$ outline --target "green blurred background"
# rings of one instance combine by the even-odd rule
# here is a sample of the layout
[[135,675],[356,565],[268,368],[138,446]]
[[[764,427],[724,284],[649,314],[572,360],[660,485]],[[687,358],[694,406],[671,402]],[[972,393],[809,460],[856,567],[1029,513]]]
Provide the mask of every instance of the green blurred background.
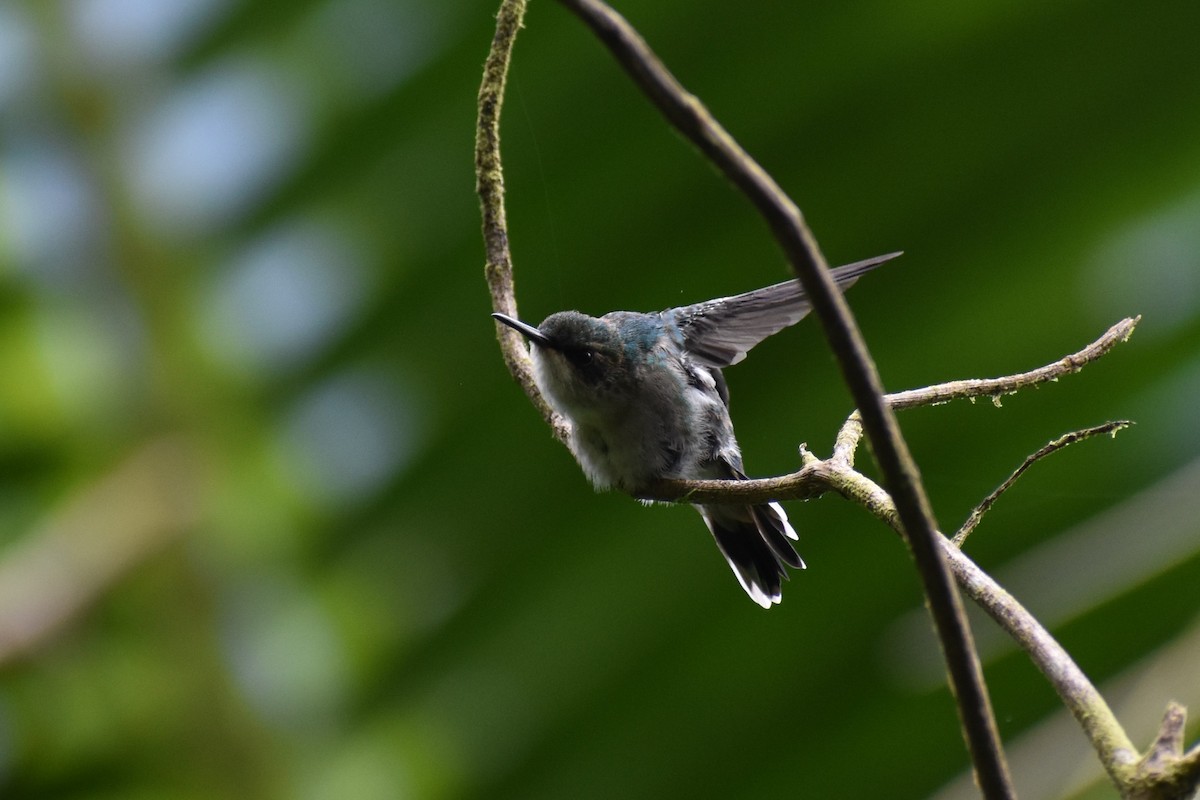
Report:
[[[505,373],[493,336],[471,169],[475,95],[493,27],[494,0],[5,0],[0,6],[0,796],[7,798],[356,798],[971,797],[963,748],[910,561],[896,537],[837,497],[788,506],[809,565],[769,613],[747,601],[694,512],[595,494]],[[1024,370],[1077,349],[1125,315],[1146,315],[1133,340],[1078,376],[1006,400],[908,411],[900,418],[947,530],[1028,454],[1062,432],[1124,417],[1139,424],[1114,440],[1089,441],[1039,464],[988,516],[967,549],[1054,629],[1144,747],[1169,697],[1200,707],[1200,118],[1199,5],[1194,2],[654,2],[619,5],[680,77],[799,202],[833,263],[903,248],[905,257],[857,284],[849,296],[889,389]],[[781,255],[748,205],[668,129],[579,22],[550,0],[534,0],[517,48],[503,125],[511,233],[522,313],[534,321],[559,308],[651,310],[760,287],[787,275]],[[850,404],[812,321],[766,342],[727,375],[748,470],[760,477],[792,470],[800,441],[824,455]],[[994,701],[1023,798],[1110,797],[1082,737],[1042,678],[986,621],[976,621]]]

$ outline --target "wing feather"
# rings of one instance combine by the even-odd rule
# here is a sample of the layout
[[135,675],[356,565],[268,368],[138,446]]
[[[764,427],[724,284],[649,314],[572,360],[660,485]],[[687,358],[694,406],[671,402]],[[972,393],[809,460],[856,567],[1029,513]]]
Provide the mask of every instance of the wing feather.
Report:
[[[701,363],[718,368],[740,363],[750,349],[769,336],[801,320],[811,309],[811,304],[797,280],[791,280],[739,295],[718,299],[674,309],[675,321],[682,336],[685,349]],[[833,269],[832,276],[839,289],[845,291],[863,274],[898,256],[898,252],[871,258]]]

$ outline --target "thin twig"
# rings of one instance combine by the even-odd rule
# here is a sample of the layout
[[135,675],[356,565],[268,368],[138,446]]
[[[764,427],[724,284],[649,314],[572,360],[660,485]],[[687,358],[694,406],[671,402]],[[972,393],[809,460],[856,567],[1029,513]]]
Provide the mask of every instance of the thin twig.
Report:
[[886,484],[895,501],[941,643],[977,780],[986,798],[1015,797],[969,626],[951,575],[936,545],[936,523],[917,469],[891,410],[884,402],[880,378],[848,306],[833,282],[827,265],[798,207],[695,98],[678,83],[631,25],[601,0],[561,0],[591,28],[666,118],[744,192],[766,220],[808,296],[857,406],[862,410],[865,426]]
[[956,381],[892,394],[886,398],[891,408],[900,409],[944,403],[954,399],[987,396],[995,399],[1041,383],[1055,381],[1064,376],[1081,371],[1086,365],[1104,355],[1119,343],[1127,341],[1140,321],[1141,316],[1126,318],[1113,325],[1097,339],[1079,351],[1039,368],[1023,373],[992,379]]
[[1037,461],[1072,444],[1097,435],[1108,434],[1114,436],[1118,432],[1134,424],[1127,420],[1119,420],[1065,434],[1053,440],[1026,458],[1020,466],[998,487],[977,505],[952,539],[954,546],[961,548],[968,537],[982,520],[984,515],[1005,491],[1011,488],[1022,474]]
[[[1044,366],[1026,372],[993,379],[973,379],[954,381],[885,395],[884,401],[895,410],[946,403],[956,399],[970,399],[987,396],[997,400],[1001,396],[1013,394],[1022,389],[1057,380],[1062,377],[1079,372],[1086,366],[1106,354],[1116,345],[1129,339],[1142,317],[1138,316],[1121,320],[1084,348]],[[854,453],[862,435],[862,422],[856,410],[841,427],[836,439],[832,458],[853,465]]]

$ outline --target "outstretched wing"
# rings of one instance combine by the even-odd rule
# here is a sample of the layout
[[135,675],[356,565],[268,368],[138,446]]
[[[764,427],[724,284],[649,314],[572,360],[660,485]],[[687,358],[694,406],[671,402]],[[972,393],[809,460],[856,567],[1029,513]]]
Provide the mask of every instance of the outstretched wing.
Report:
[[[767,337],[797,322],[809,313],[811,305],[798,281],[791,280],[753,291],[674,309],[675,322],[682,336],[685,349],[701,363],[717,368],[735,364],[742,360],[750,349]],[[831,271],[835,282],[842,292],[853,284],[859,276],[900,255],[896,252],[842,266]]]

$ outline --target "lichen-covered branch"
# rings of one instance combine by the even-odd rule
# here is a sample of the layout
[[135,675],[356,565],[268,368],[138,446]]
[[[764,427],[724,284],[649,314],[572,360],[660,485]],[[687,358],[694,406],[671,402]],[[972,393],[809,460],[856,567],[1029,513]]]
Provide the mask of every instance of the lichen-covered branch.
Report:
[[[507,233],[503,173],[500,149],[500,119],[512,49],[526,11],[526,0],[504,0],[498,13],[496,31],[485,65],[478,99],[475,156],[476,189],[481,203],[483,237],[485,245],[485,275],[492,299],[493,310],[512,316],[518,316],[514,289],[513,268]],[[534,380],[531,360],[525,342],[515,330],[496,323],[496,331],[506,366],[560,441],[566,443],[569,429],[568,423],[552,409],[542,396]]]
[[1065,356],[1054,362],[1030,371],[993,379],[977,379],[951,382],[887,395],[888,404],[897,409],[939,404],[956,399],[986,396],[996,399],[1002,396],[1013,394],[1022,389],[1057,380],[1061,377],[1081,371],[1086,366],[1107,353],[1118,344],[1128,340],[1142,318],[1138,316],[1119,321],[1093,342],[1075,353]]
[[[941,404],[957,399],[972,399],[989,396],[998,404],[1000,397],[1016,393],[1022,389],[1056,381],[1062,377],[1079,372],[1086,366],[1106,354],[1118,344],[1128,340],[1142,317],[1138,316],[1119,321],[1098,338],[1080,350],[1041,367],[1022,373],[991,379],[970,379],[950,382],[889,394],[883,399],[895,410]],[[856,410],[844,423],[835,440],[834,458],[853,465],[855,451],[863,433],[861,418]]]

